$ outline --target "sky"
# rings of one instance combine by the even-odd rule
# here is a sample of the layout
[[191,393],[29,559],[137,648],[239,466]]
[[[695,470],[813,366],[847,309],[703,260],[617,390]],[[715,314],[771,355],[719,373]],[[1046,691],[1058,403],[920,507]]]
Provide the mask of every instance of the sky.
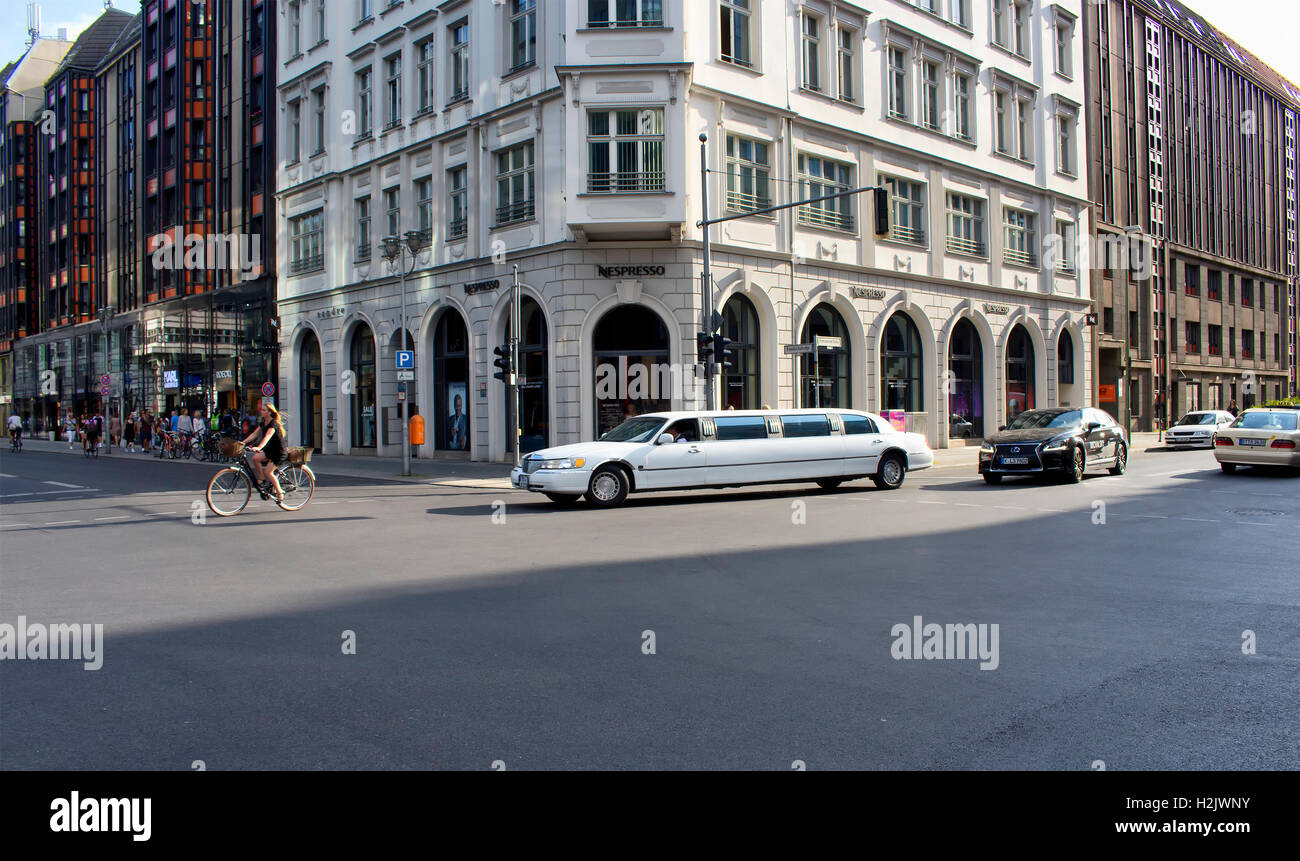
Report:
[[[1300,52],[1297,48],[1296,30],[1300,23],[1300,4],[1295,0],[1182,0],[1189,6],[1296,84],[1300,86]],[[103,0],[40,0],[42,36],[53,37],[59,27],[66,27],[72,39],[103,11]],[[9,24],[0,29],[0,65],[21,56],[26,38],[26,0],[4,0]],[[134,14],[140,10],[139,0],[112,0],[114,7]],[[695,3],[704,0],[680,0]]]

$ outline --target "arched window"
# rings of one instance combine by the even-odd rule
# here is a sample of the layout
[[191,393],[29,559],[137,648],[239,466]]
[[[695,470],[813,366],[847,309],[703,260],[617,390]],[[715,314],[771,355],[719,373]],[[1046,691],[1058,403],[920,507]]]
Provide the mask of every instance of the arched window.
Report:
[[817,335],[838,338],[841,345],[838,349],[820,348],[814,353],[802,355],[800,359],[800,406],[805,408],[814,407],[850,407],[850,380],[851,354],[847,328],[840,314],[829,304],[821,303],[812,310],[803,327],[801,343],[808,344],[815,343]]
[[302,446],[310,446],[319,451],[323,443],[322,424],[322,398],[321,353],[319,341],[315,333],[309,331],[302,340],[299,357],[300,396],[299,400],[300,420],[300,438]]
[[469,451],[471,426],[470,421],[471,403],[468,391],[468,335],[464,321],[456,311],[448,310],[441,315],[435,328],[433,356],[433,370],[436,430],[434,439],[437,450]]
[[1074,383],[1074,348],[1072,338],[1068,331],[1062,331],[1058,343],[1058,384],[1065,385]]
[[724,307],[722,333],[731,340],[735,367],[722,377],[722,406],[738,409],[758,409],[761,405],[761,397],[759,363],[759,331],[758,316],[752,302],[744,296],[737,294],[728,299]]
[[893,315],[886,324],[881,349],[881,404],[883,410],[903,410],[907,412],[924,412],[923,351],[919,331],[910,317],[901,311]]
[[351,446],[355,448],[376,448],[376,380],[375,345],[372,329],[363,323],[357,326],[353,333],[350,350],[350,364],[354,377],[354,385],[351,408],[352,416],[352,433]]
[[967,319],[962,318],[954,326],[950,340],[949,363],[952,385],[948,394],[949,428],[949,438],[980,438],[984,435],[983,424],[984,388],[982,343],[975,326]]
[[[521,424],[520,453],[527,453],[546,447],[549,439],[548,400],[547,329],[541,306],[529,296],[523,296],[520,309],[522,338],[519,346],[520,402]],[[513,452],[514,423],[513,418],[513,398],[509,388],[505,386],[506,452]],[[507,342],[512,335],[509,322],[506,329]]]
[[669,337],[667,328],[657,314],[642,305],[622,305],[609,310],[598,322],[593,333],[594,383],[596,433],[599,437],[632,416],[671,408],[671,371],[668,367],[669,355]]
[[1020,325],[1016,325],[1008,338],[1006,361],[1006,391],[1007,421],[1014,419],[1019,413],[1035,408],[1035,390],[1036,370],[1033,343],[1026,329]]

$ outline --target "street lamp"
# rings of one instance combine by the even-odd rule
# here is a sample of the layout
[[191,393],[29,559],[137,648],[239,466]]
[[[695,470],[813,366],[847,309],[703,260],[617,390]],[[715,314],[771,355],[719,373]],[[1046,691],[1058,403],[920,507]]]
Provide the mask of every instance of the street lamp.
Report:
[[[104,337],[105,352],[105,372],[111,377],[112,370],[110,333],[112,320],[116,313],[115,306],[107,305],[98,309],[97,314]],[[110,408],[109,403],[110,394],[101,394],[104,411],[104,420],[107,426],[102,429],[103,433],[105,453],[110,453],[112,440]]]
[[[398,270],[401,284],[400,339],[399,349],[407,350],[406,306],[406,276],[413,271],[419,256],[430,245],[429,232],[411,230],[404,233],[404,238],[393,235],[382,238],[381,254],[390,266]],[[397,407],[401,425],[402,443],[402,476],[410,476],[410,459],[409,428],[406,415],[405,401],[399,397]],[[411,258],[410,270],[405,267],[403,257],[405,251],[409,251]]]

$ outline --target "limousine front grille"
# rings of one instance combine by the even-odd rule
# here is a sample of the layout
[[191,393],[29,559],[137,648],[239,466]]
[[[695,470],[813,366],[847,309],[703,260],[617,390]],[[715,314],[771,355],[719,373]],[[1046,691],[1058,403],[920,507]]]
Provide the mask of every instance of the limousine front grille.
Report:
[[522,465],[525,473],[530,474],[534,473],[539,469],[542,462],[541,459],[529,457],[530,458],[525,458]]
[[[1038,453],[1039,443],[1012,443],[996,445],[992,467],[999,471],[1036,471],[1042,469],[1042,463]],[[1025,464],[1004,463],[1007,458],[1023,458],[1027,460]]]

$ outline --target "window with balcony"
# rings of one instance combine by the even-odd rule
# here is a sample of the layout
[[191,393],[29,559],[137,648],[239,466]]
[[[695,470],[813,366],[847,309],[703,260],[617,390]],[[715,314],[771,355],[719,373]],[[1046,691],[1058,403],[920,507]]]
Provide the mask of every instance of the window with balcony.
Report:
[[354,205],[357,237],[354,257],[355,261],[365,261],[371,258],[373,245],[371,231],[370,196],[355,199]]
[[821,62],[821,38],[822,24],[821,19],[804,11],[802,15],[802,87],[818,92],[822,91]]
[[1036,215],[1027,211],[1008,207],[1004,211],[1004,262],[1011,265],[1037,268],[1037,258]]
[[496,153],[497,189],[496,222],[497,226],[528,220],[534,217],[534,143],[529,141]]
[[588,193],[601,194],[665,191],[663,110],[658,108],[588,111]]
[[470,74],[469,63],[469,19],[463,19],[450,27],[450,68],[451,102],[469,98],[469,78]]
[[728,210],[736,212],[749,212],[770,207],[772,203],[770,193],[770,167],[769,144],[734,135],[728,135],[726,139],[727,165],[727,185],[726,206]]
[[290,219],[291,239],[290,274],[298,274],[323,268],[323,209]]
[[948,226],[947,249],[953,252],[981,257],[987,257],[987,246],[985,238],[985,201],[979,198],[949,192],[947,196],[948,202]]
[[434,39],[430,36],[415,45],[417,67],[418,111],[422,113],[432,109],[434,104],[435,66]]
[[448,222],[447,239],[451,241],[464,239],[467,235],[467,169],[464,165],[447,170],[448,208],[449,218]]
[[385,129],[391,129],[400,125],[402,120],[401,80],[402,68],[402,55],[398,53],[387,57],[384,62],[386,82]]
[[858,42],[858,36],[856,31],[840,25],[837,31],[837,53],[838,99],[849,102],[856,102],[855,73],[855,49]]
[[534,64],[536,60],[536,0],[511,0],[509,29],[511,42],[511,72]]
[[664,23],[662,0],[587,0],[587,26],[595,28],[620,27],[662,27]]
[[721,55],[723,60],[748,67],[753,65],[750,34],[751,20],[751,0],[719,0],[720,15]]
[[888,189],[891,209],[891,227],[888,239],[919,245],[926,245],[925,198],[926,187],[924,183],[883,175],[878,175],[878,183]]
[[[823,197],[853,188],[853,166],[823,158],[800,153],[797,160],[798,169],[797,188],[801,199]],[[797,219],[800,224],[850,231],[855,229],[853,195],[844,195],[803,205],[797,208]]]

